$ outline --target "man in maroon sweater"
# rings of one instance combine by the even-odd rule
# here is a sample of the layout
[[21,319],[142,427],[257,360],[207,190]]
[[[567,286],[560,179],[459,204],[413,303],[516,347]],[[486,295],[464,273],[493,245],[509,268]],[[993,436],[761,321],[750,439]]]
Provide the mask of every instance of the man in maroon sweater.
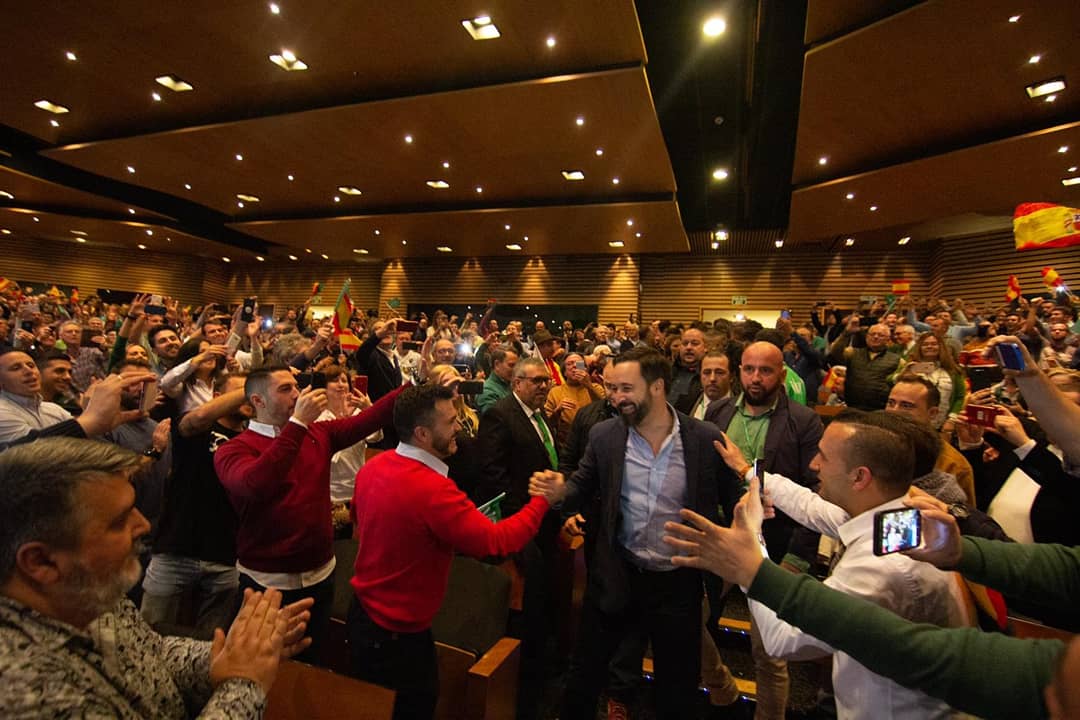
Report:
[[447,476],[445,460],[456,451],[455,433],[459,430],[452,390],[433,386],[406,388],[394,406],[394,424],[401,442],[395,450],[382,453],[363,466],[357,477],[352,510],[359,546],[352,583],[356,596],[348,617],[350,657],[354,675],[396,690],[395,720],[431,718],[436,705],[438,690],[437,666],[431,623],[444,598],[452,556],[455,551],[475,557],[504,556],[520,550],[536,533],[549,506],[547,499],[562,491],[562,477],[551,471],[534,474],[530,491],[533,496],[517,513],[495,524],[485,517]]
[[301,393],[290,370],[272,367],[252,371],[245,381],[244,392],[255,412],[247,430],[221,446],[214,455],[214,467],[238,516],[237,555],[240,588],[281,590],[285,605],[306,597],[314,598],[309,629],[313,645],[298,659],[315,661],[327,626],[333,598],[333,574],[335,566],[329,485],[330,462],[333,454],[351,446],[390,423],[397,391],[392,391],[362,413],[340,420],[314,422],[327,406],[326,389],[306,389]]

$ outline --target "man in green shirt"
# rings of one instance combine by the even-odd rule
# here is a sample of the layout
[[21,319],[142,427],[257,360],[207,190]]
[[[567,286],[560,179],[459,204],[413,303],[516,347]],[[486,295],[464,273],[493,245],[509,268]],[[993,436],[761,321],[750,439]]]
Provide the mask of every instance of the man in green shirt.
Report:
[[[806,575],[788,573],[766,559],[758,540],[764,514],[756,477],[737,508],[731,529],[721,528],[689,510],[682,510],[682,517],[693,526],[667,522],[665,541],[681,551],[672,564],[706,569],[747,589],[748,596],[774,610],[778,617],[852,657],[873,672],[947,702],[953,708],[989,719],[1029,717],[1080,718],[1080,639],[1073,639],[1067,646],[1059,640],[1013,638],[972,628],[947,628],[913,623],[869,602],[830,589]],[[955,569],[967,578],[1009,594],[1072,607],[1080,595],[1080,549],[1054,545],[1005,543],[961,536],[954,517],[918,497],[906,502],[920,509],[923,521],[924,547],[906,553],[943,569]]]
[[490,351],[492,365],[492,373],[485,379],[483,391],[477,396],[476,402],[479,413],[482,415],[499,400],[511,394],[510,382],[518,359],[518,354],[507,346],[498,346]]

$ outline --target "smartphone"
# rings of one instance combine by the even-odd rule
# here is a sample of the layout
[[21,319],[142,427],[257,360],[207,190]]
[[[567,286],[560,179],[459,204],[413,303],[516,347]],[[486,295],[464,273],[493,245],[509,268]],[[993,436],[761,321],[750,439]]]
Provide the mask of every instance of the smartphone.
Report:
[[995,428],[995,418],[1002,413],[1001,409],[995,406],[973,405],[967,405],[965,409],[965,415],[968,423],[988,428]]
[[780,312],[780,316],[782,319],[789,320],[791,319],[791,313],[790,311],[785,309]]
[[304,372],[295,376],[297,386],[300,390],[304,390],[312,385],[314,374],[309,372]]
[[240,316],[241,322],[248,323],[252,322],[254,319],[256,297],[249,297],[244,300]]
[[484,381],[463,381],[459,383],[457,387],[459,394],[472,396],[480,394],[484,388]]
[[368,376],[364,375],[354,375],[352,378],[352,386],[355,391],[365,395],[368,395]]
[[322,372],[311,372],[311,378],[309,387],[313,390],[326,389],[327,385],[327,376]]
[[410,341],[406,341],[401,344],[404,349],[408,351],[410,350],[419,352],[422,347],[422,343]]
[[145,310],[146,314],[151,315],[163,316],[166,315],[167,309],[162,305],[149,304],[145,306]]
[[1014,343],[1001,343],[994,346],[998,358],[998,362],[1003,368],[1018,371],[1026,370],[1026,366],[1023,355],[1018,345]]
[[905,369],[905,373],[909,371],[915,374],[924,375],[928,375],[934,372],[936,365],[932,362],[913,362]]
[[753,476],[758,478],[759,482],[759,492],[764,493],[765,485],[765,462],[763,458],[758,458],[753,463]]
[[874,514],[874,520],[873,551],[875,555],[882,556],[918,547],[922,544],[921,515],[915,507],[880,511]]
[[20,329],[26,332],[33,334],[34,332],[34,322],[31,320],[24,320],[20,322]]
[[466,376],[472,372],[467,364],[453,364],[454,369],[458,371],[462,376]]
[[147,380],[143,385],[140,396],[139,407],[142,412],[149,413],[154,406],[156,402],[158,391],[158,382],[155,380]]
[[81,335],[81,339],[80,344],[84,347],[88,347],[92,345],[92,338],[100,334],[90,329],[83,329]]
[[159,294],[152,294],[148,305],[163,306],[163,297]]
[[418,322],[409,320],[398,319],[396,323],[396,332],[407,332],[412,333],[416,331],[418,327]]

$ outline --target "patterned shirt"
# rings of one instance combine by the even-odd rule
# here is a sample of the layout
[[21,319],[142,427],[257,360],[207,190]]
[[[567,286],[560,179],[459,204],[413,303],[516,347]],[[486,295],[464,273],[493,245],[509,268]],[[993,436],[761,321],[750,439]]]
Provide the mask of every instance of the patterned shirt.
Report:
[[98,618],[83,630],[41,614],[9,598],[0,596],[0,683],[4,718],[222,718],[260,718],[265,705],[265,694],[255,681],[237,678],[226,680],[214,690],[209,679],[210,643],[158,635],[146,624],[133,604],[124,598],[113,611]]
[[81,347],[72,361],[71,380],[71,386],[81,393],[86,391],[90,385],[91,380],[95,378],[102,379],[107,375],[105,355],[98,348]]

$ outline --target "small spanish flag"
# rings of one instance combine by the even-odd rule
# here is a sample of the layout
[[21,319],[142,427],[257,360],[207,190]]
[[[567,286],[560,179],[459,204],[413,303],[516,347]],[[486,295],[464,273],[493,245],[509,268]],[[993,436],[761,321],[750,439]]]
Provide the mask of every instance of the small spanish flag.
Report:
[[71,292],[69,298],[69,302],[72,304],[77,304],[79,301],[79,291],[77,287],[72,287]]
[[910,282],[906,280],[894,280],[892,283],[892,294],[897,295],[906,295],[910,293]]
[[1040,271],[1045,284],[1049,289],[1054,290],[1064,285],[1064,281],[1053,267],[1045,267]]
[[1015,275],[1010,275],[1009,278],[1005,297],[1007,301],[1012,302],[1020,298],[1021,292],[1021,287],[1017,278]]
[[313,297],[321,293],[322,286],[322,282],[315,282],[312,287],[311,291],[310,296]]
[[0,277],[0,293],[6,290],[12,285],[12,281],[6,278]]
[[1042,248],[1057,248],[1080,244],[1080,209],[1071,208],[1051,203],[1025,203],[1017,206],[1013,221],[1015,244],[1017,251]]

